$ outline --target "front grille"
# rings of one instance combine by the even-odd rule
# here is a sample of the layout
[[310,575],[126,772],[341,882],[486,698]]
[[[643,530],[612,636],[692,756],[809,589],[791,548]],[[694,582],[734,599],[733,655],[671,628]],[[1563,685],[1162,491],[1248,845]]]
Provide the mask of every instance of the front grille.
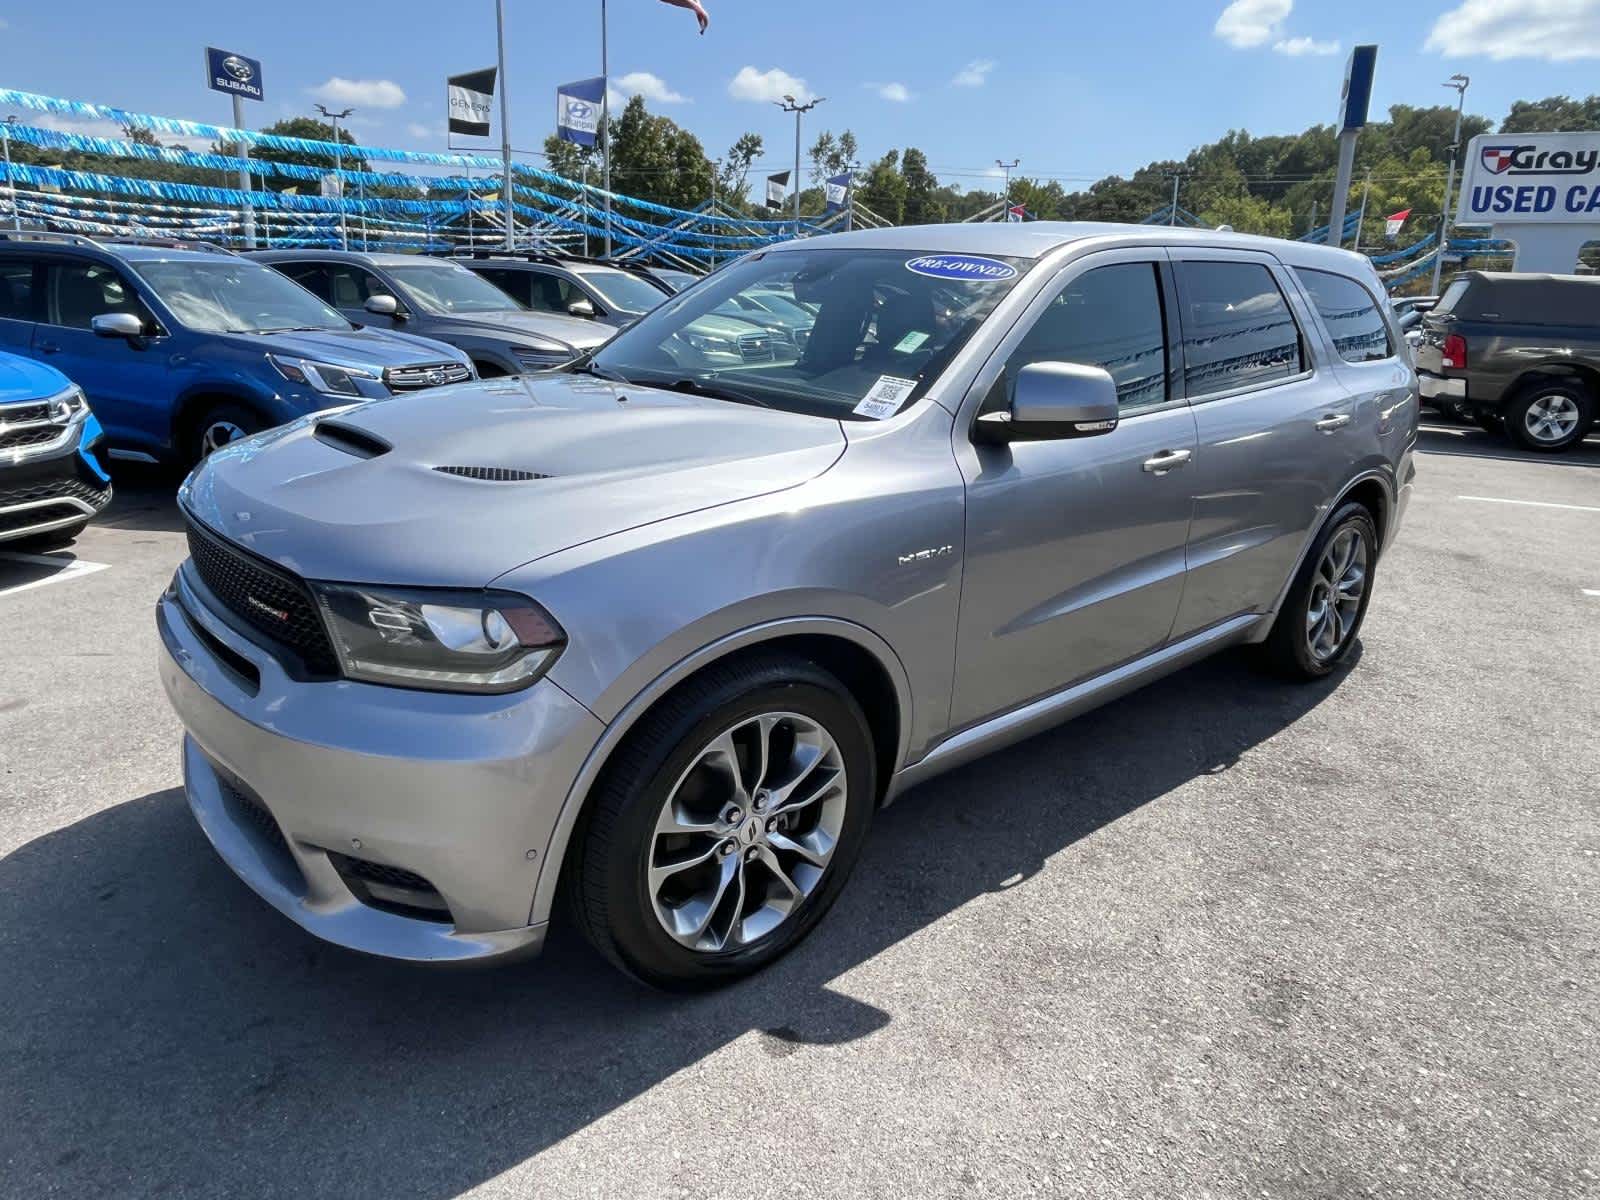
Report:
[[42,403],[31,403],[27,404],[9,405],[0,406],[0,427],[48,421],[50,413],[49,405]]
[[444,362],[417,366],[386,369],[383,379],[391,391],[410,391],[464,382],[472,377],[471,368],[459,363]]
[[63,426],[47,425],[20,429],[6,429],[0,425],[0,450],[18,449],[47,444],[61,438],[64,432]]
[[109,487],[97,488],[76,478],[44,479],[24,486],[9,488],[0,488],[0,511],[12,506],[40,500],[72,497],[97,508],[108,502],[111,494]]
[[768,332],[751,333],[740,335],[738,342],[741,357],[747,362],[757,362],[772,361],[775,357],[775,338]]
[[225,801],[237,817],[243,818],[273,848],[292,860],[292,855],[287,839],[277,821],[261,802],[219,774],[218,783]]
[[432,469],[437,472],[458,477],[491,482],[517,482],[547,479],[549,475],[520,469],[486,466],[437,466]]
[[372,907],[410,917],[447,923],[452,919],[448,906],[439,892],[422,876],[406,869],[330,851],[328,857],[337,872],[358,899]]
[[297,658],[308,674],[329,678],[338,675],[338,660],[309,590],[301,580],[214,535],[192,519],[186,519],[189,553],[202,582],[230,613],[264,636],[269,645],[285,648]]

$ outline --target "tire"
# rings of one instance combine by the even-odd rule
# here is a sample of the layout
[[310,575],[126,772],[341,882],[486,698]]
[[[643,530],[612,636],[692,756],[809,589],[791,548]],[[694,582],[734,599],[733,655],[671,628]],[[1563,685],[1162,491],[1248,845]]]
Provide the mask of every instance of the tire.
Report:
[[8,542],[0,543],[0,550],[13,550],[36,553],[64,547],[70,544],[83,533],[92,518],[87,517],[70,525],[48,532],[29,536]]
[[[1342,505],[1325,524],[1295,578],[1266,641],[1259,647],[1263,664],[1279,676],[1307,682],[1328,676],[1346,659],[1357,640],[1371,595],[1377,560],[1378,543],[1372,515],[1364,505],[1352,502]],[[1319,610],[1326,613],[1330,579],[1328,567],[1336,547],[1342,547],[1351,535],[1360,542],[1359,556],[1349,561],[1360,568],[1360,590],[1352,608],[1335,605],[1332,628],[1316,616]],[[1340,571],[1331,577],[1342,583],[1349,579],[1349,571]],[[1322,635],[1325,631],[1338,634],[1332,645]]]
[[[588,940],[616,966],[648,985],[672,991],[702,990],[733,982],[774,962],[806,936],[836,899],[859,856],[876,803],[875,759],[869,726],[857,702],[837,679],[808,660],[775,654],[714,666],[676,690],[631,732],[598,783],[568,859],[565,887],[577,923]],[[793,777],[792,808],[778,786],[763,812],[761,783]],[[769,748],[763,777],[754,753],[759,739]],[[679,815],[697,828],[693,834],[672,832]],[[769,862],[783,869],[783,887]]]
[[191,463],[198,463],[221,446],[266,428],[266,424],[258,414],[244,405],[233,402],[222,402],[206,407],[191,425],[186,442],[186,452]]
[[1527,385],[1504,410],[1504,428],[1519,445],[1531,450],[1547,453],[1559,453],[1582,441],[1594,424],[1596,403],[1594,393],[1579,380],[1567,378],[1553,378]]

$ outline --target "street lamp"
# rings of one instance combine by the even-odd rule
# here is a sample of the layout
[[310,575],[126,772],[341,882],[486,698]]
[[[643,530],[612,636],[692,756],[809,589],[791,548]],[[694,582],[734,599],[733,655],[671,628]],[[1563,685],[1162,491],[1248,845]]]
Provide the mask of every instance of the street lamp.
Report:
[[1431,294],[1438,296],[1439,292],[1446,245],[1446,235],[1450,218],[1450,207],[1454,182],[1457,155],[1461,138],[1465,94],[1471,79],[1464,74],[1457,74],[1441,85],[1458,91],[1458,108],[1455,120],[1453,139],[1449,149],[1449,161],[1446,187],[1439,228],[1432,282]]
[[339,204],[339,224],[341,249],[348,250],[348,243],[342,174],[342,147],[340,142],[338,121],[349,117],[354,112],[352,107],[335,113],[319,103],[315,105],[320,114],[331,121],[335,151],[335,171],[338,182]]
[[795,191],[793,208],[794,216],[794,234],[798,239],[800,232],[801,150],[801,115],[810,111],[825,101],[826,97],[819,97],[801,105],[793,96],[785,95],[782,103],[778,105],[785,113],[794,112],[796,125],[795,142],[794,173],[793,178]]
[[999,159],[995,159],[995,166],[1003,170],[1005,182],[1004,187],[1004,205],[1005,211],[1002,215],[1002,220],[1010,221],[1010,171],[1020,164],[1020,158],[1006,162]]

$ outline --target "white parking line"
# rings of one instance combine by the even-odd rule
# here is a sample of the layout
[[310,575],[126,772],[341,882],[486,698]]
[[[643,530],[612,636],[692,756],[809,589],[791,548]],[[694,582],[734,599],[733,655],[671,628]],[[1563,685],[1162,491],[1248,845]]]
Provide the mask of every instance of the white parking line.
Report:
[[1600,513],[1600,506],[1590,506],[1494,497],[1467,495],[1457,495],[1458,500],[1494,503]]
[[0,597],[16,594],[55,583],[81,578],[108,568],[110,564],[14,552],[0,551],[0,561],[10,561],[58,568],[53,574],[10,587],[0,587]]
[[1600,598],[1600,589],[1591,589],[1585,588],[1579,590],[1586,596]]

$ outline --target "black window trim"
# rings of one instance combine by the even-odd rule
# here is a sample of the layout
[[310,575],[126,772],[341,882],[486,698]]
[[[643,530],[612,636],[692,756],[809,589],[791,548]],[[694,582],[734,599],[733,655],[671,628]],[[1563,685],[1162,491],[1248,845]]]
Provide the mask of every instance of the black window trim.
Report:
[[[1175,288],[1178,267],[1185,262],[1219,262],[1261,266],[1266,269],[1284,301],[1285,307],[1296,327],[1303,369],[1298,373],[1280,378],[1244,384],[1224,391],[1207,392],[1197,396],[1189,394],[1185,369],[1181,389],[1186,403],[1192,407],[1254,394],[1315,379],[1322,365],[1311,349],[1312,344],[1306,333],[1306,312],[1296,312],[1296,303],[1305,304],[1298,282],[1287,278],[1285,264],[1271,256],[1250,251],[1173,249],[1170,256]],[[1177,304],[1180,354],[1184,344],[1181,302]],[[1286,282],[1293,282],[1293,287],[1285,288]]]

